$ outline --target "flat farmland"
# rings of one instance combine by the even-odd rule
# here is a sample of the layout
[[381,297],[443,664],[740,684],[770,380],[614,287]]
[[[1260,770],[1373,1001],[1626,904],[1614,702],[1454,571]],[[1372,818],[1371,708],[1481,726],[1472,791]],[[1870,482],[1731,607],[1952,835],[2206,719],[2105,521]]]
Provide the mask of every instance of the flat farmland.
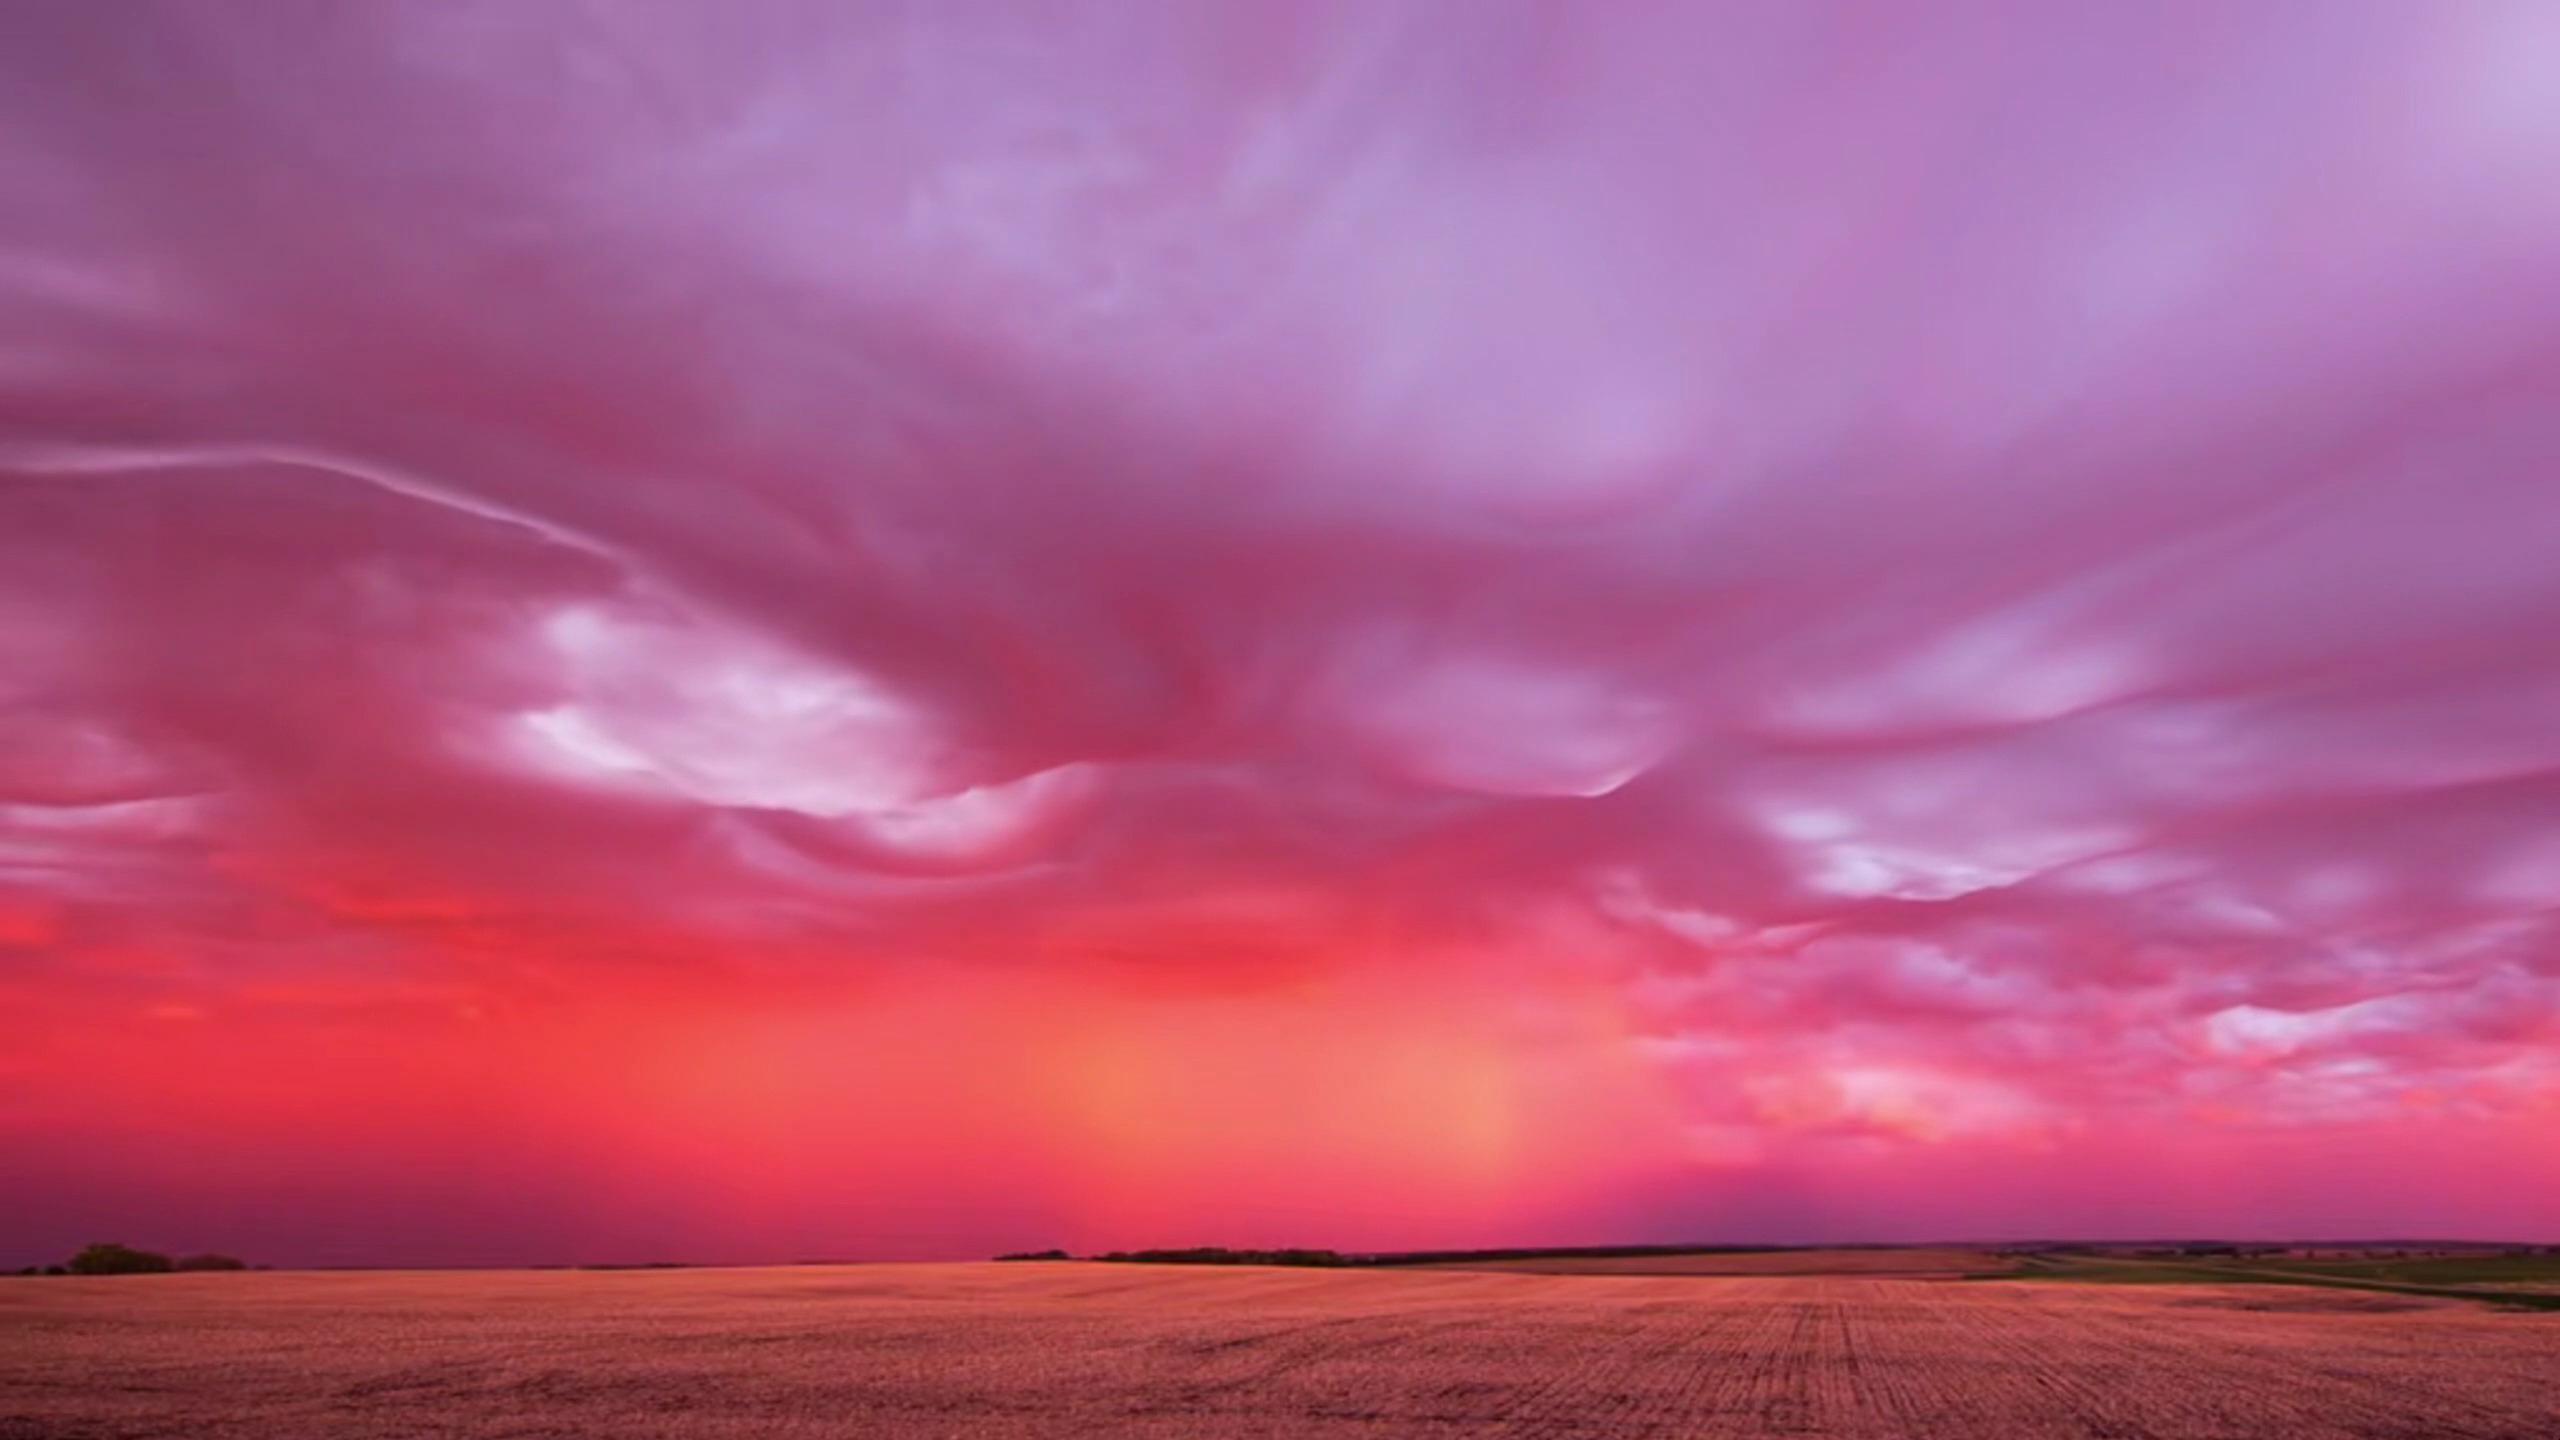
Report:
[[1990,1274],[2019,1269],[2016,1259],[1993,1251],[1945,1247],[1874,1247],[1868,1248],[1719,1251],[1617,1255],[1562,1254],[1495,1259],[1437,1261],[1420,1268],[1574,1275],[1792,1276],[1807,1275],[1854,1275],[1944,1278]]
[[1934,1280],[1875,1276],[1599,1276],[1400,1270],[1341,1271],[1037,1263],[606,1272],[276,1273],[0,1280],[0,1437],[28,1437],[618,1436],[1657,1437],[2550,1437],[2560,1430],[2560,1316],[2424,1297],[2272,1287]]

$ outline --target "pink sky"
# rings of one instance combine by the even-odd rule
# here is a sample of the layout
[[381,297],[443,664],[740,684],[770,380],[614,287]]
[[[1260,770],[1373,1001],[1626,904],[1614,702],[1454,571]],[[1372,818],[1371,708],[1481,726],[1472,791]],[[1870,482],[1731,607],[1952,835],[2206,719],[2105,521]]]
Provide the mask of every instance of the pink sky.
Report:
[[2560,1236],[2560,10],[2545,4],[1799,6],[135,3],[0,10],[0,1091],[0,1261],[110,1238],[302,1263],[962,1255],[1027,1245],[1492,1243],[2203,1234]]

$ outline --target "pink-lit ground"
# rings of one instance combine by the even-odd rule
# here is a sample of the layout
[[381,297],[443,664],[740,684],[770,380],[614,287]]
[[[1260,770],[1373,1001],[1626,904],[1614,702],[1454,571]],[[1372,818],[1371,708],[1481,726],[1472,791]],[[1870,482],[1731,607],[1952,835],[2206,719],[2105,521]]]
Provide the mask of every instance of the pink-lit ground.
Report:
[[2560,1226],[2560,482],[2560,14],[2545,4],[1988,5],[1891,15],[1794,6],[1247,3],[1186,7],[406,3],[134,4],[0,7],[0,1261],[46,1261],[102,1237],[290,1262],[974,1255],[1017,1246],[1970,1238],[2010,1235],[2550,1235]]
[[2533,1440],[2560,1426],[2560,1316],[2499,1313],[2465,1302],[2328,1291],[2198,1285],[2128,1287],[1827,1277],[1658,1278],[983,1264],[727,1271],[189,1276],[0,1281],[0,1436],[346,1438],[351,1436],[898,1437],[1378,1437],[1815,1437],[1819,1440],[2406,1440]]

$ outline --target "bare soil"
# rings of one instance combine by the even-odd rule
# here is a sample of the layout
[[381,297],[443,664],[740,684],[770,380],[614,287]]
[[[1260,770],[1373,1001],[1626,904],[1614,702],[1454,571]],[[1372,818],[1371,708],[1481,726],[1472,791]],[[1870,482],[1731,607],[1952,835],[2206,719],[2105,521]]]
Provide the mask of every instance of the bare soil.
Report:
[[2505,1312],[2464,1300],[2203,1285],[2096,1286],[1862,1276],[1606,1277],[1401,1270],[1339,1271],[1034,1263],[677,1271],[271,1274],[0,1280],[0,1437],[657,1437],[1638,1437],[2109,1437],[2547,1437],[2560,1433],[2560,1314]]
[[1864,1248],[1680,1253],[1614,1256],[1560,1255],[1505,1259],[1434,1262],[1422,1268],[1541,1274],[1741,1276],[1764,1275],[1857,1275],[1947,1278],[2005,1272],[2019,1268],[2014,1258],[1989,1251],[1945,1247]]

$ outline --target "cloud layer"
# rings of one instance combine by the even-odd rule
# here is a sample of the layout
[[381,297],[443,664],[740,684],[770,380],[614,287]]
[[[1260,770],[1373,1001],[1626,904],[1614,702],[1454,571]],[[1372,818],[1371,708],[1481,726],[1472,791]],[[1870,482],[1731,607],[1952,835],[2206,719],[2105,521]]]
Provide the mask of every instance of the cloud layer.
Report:
[[[1373,1239],[2109,1227],[2470,1229],[2560,1225],[2560,1172],[2524,1153],[2560,1119],[2560,493],[2560,20],[2537,4],[2126,12],[1997,5],[1912,20],[1638,6],[1604,24],[1532,6],[1237,6],[1061,15],[989,6],[376,4],[356,7],[21,6],[0,23],[0,985],[32,1038],[0,1067],[0,1127],[46,1239],[103,1213],[150,1225],[182,1181],[273,1251],[506,1257],[577,1244],[936,1252],[1047,1237]],[[461,1199],[382,1210],[432,1175]]]

